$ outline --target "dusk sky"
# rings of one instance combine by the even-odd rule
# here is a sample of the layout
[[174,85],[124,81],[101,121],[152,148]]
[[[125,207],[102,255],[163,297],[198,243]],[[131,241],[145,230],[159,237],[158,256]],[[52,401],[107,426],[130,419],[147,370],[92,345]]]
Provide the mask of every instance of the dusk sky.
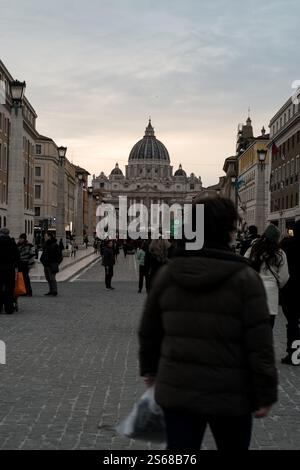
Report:
[[38,114],[37,128],[40,133],[54,139],[58,145],[67,145],[69,159],[96,174],[103,170],[108,174],[117,161],[123,170],[132,147],[142,137],[150,115],[157,136],[168,148],[173,166],[177,168],[180,162],[187,172],[200,175],[205,186],[216,183],[221,175],[224,159],[233,154],[238,123],[246,120],[249,105],[255,134],[259,134],[263,125],[268,129],[269,120],[292,93],[291,83],[300,78],[299,59],[300,29],[300,4],[298,0],[253,0],[246,2],[235,0],[88,0],[84,1],[72,0],[44,2],[36,0],[0,0],[0,58],[14,77],[27,83],[26,95]]

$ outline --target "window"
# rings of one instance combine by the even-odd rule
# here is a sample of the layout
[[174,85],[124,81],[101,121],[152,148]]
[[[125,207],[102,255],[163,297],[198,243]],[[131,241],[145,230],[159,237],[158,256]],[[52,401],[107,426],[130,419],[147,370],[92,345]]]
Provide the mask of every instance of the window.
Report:
[[35,167],[35,176],[37,177],[41,177],[41,167]]
[[41,185],[35,185],[35,198],[37,199],[41,199]]
[[36,147],[36,153],[37,155],[41,155],[42,151],[42,147],[41,144],[37,144]]
[[190,189],[192,190],[196,189],[195,188],[194,184],[190,184]]
[[104,186],[104,182],[101,182],[100,185],[101,188],[105,187]]
[[37,207],[36,205],[35,210],[35,216],[38,217],[40,216],[40,207]]

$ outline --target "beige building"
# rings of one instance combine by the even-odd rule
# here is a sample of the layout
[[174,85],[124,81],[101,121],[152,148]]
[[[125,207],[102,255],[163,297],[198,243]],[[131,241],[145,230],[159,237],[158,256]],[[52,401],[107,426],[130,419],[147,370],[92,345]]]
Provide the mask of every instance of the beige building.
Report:
[[270,187],[269,214],[269,220],[280,227],[282,234],[286,234],[288,230],[292,230],[295,222],[300,218],[300,206],[299,202],[300,182],[300,93],[297,100],[290,98],[273,117],[270,122],[270,132],[269,155],[271,162]]
[[[58,208],[58,169],[59,165],[58,148],[53,139],[43,136],[39,136],[36,142],[35,151],[35,233],[38,242],[42,234],[46,230],[56,230],[56,224]],[[66,158],[65,167],[65,181],[64,192],[65,212],[65,231],[71,233],[74,228],[74,213],[75,209],[74,205],[75,195],[75,167]]]
[[252,225],[258,226],[258,233],[263,233],[267,225],[268,211],[269,175],[269,162],[267,146],[269,141],[269,134],[265,134],[265,130],[263,127],[261,135],[257,137],[253,137],[246,147],[247,148],[241,150],[237,157],[238,167],[237,192],[239,203],[239,213],[242,219],[242,228],[244,229]]
[[[34,164],[35,142],[38,135],[36,129],[36,121],[37,115],[34,109],[26,98],[23,99],[23,105],[20,111],[22,113],[23,125],[23,151],[20,149],[19,155],[23,154],[23,175],[24,197],[22,198],[24,202],[24,212],[22,216],[23,221],[18,228],[28,235],[29,240],[33,238],[34,224]],[[9,192],[14,190],[14,188],[9,188],[9,174],[8,170],[10,162],[11,133],[12,103],[10,92],[10,84],[14,79],[0,60],[0,81],[4,86],[5,90],[4,99],[0,101],[0,223],[1,227],[6,226],[11,229],[10,217],[12,214],[8,214]],[[17,233],[12,234],[16,237]]]

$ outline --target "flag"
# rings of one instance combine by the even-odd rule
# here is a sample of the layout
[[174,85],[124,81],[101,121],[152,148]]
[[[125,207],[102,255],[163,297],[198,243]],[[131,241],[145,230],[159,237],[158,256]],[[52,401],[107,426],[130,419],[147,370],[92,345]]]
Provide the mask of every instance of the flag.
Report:
[[239,190],[241,185],[245,183],[245,180],[241,177],[240,177],[236,179],[235,184],[236,189]]

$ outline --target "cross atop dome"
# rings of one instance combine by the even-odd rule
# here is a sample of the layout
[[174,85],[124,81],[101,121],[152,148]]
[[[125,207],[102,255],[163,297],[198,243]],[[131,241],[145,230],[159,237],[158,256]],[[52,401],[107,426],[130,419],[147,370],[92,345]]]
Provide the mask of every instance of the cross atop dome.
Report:
[[151,116],[149,119],[149,122],[145,132],[145,136],[150,137],[155,137],[154,129],[151,123]]

